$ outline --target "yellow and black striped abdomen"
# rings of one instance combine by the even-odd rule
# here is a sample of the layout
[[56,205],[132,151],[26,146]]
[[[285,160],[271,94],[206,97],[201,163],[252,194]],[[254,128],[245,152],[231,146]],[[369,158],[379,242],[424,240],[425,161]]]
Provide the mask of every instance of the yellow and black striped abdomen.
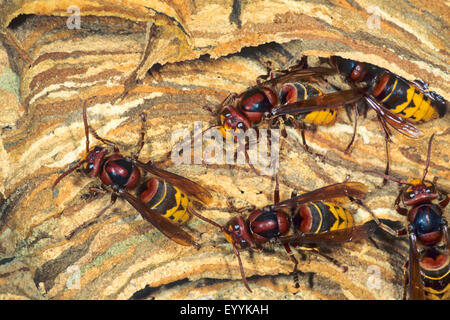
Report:
[[400,77],[390,73],[385,73],[381,78],[374,90],[374,95],[384,106],[400,116],[413,122],[428,121],[437,118],[442,115],[440,110],[442,107],[437,102],[426,95],[410,82]]
[[[450,260],[448,255],[444,253],[435,253],[438,251],[433,248],[427,250],[427,253],[420,263],[420,271],[426,298],[432,300],[450,300]],[[432,250],[434,254],[429,254]],[[434,261],[431,265],[429,261]]]
[[184,193],[178,188],[164,181],[152,178],[144,184],[140,191],[140,199],[152,209],[163,215],[170,220],[177,223],[182,224],[186,222],[190,219],[190,215],[187,209],[188,206],[191,206],[191,202],[185,193]]
[[427,299],[432,300],[450,300],[450,277],[447,272],[447,275],[440,281],[434,280],[430,280],[429,276],[423,277],[425,295]]
[[[288,83],[283,85],[280,94],[280,101],[282,105],[304,100],[306,100],[312,97],[317,96],[323,95],[323,92],[317,87],[311,84],[301,83]],[[303,114],[299,114],[298,117],[300,119],[304,122],[316,125],[322,125],[326,126],[334,124],[336,120],[336,109],[322,109],[324,110],[314,111],[309,113]]]
[[354,223],[353,217],[349,211],[333,203],[319,201],[321,202],[313,202],[300,206],[297,210],[292,219],[293,221],[294,228],[303,233],[318,233],[352,227]]

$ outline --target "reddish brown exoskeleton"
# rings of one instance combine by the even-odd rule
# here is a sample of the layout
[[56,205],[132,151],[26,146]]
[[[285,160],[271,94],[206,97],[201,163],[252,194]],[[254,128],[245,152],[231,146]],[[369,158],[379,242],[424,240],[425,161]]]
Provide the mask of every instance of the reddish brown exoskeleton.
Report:
[[[423,136],[423,132],[414,125],[418,123],[442,117],[446,114],[448,102],[441,96],[434,92],[426,90],[429,85],[420,80],[409,81],[383,68],[370,64],[334,56],[329,59],[329,63],[334,71],[342,76],[350,85],[352,89],[317,96],[280,106],[272,109],[271,113],[273,117],[288,115],[306,114],[326,108],[332,110],[349,104],[353,104],[354,124],[354,130],[352,139],[346,149],[347,154],[356,137],[358,109],[356,102],[364,101],[364,113],[371,109],[375,111],[385,139],[386,161],[385,175],[389,173],[389,151],[388,144],[392,135],[390,128],[394,129],[408,137],[417,139]],[[309,76],[325,76],[331,73],[328,69],[326,72],[316,68]]]
[[[291,199],[280,202],[279,197],[278,179],[276,179],[276,185],[274,193],[274,204],[266,206],[260,209],[252,208],[248,217],[236,216],[230,219],[226,225],[222,226],[211,220],[201,217],[205,221],[219,228],[225,235],[227,241],[231,243],[235,254],[238,259],[242,280],[246,288],[251,291],[246,279],[242,262],[238,250],[261,250],[265,243],[278,243],[282,244],[294,263],[294,280],[297,288],[299,286],[298,282],[297,269],[298,262],[291,250],[290,246],[315,248],[315,245],[327,243],[336,243],[361,240],[369,238],[381,223],[372,212],[359,199],[367,193],[367,187],[363,184],[351,181],[331,185],[300,195],[293,195]],[[351,212],[331,200],[347,198],[363,206],[372,215],[374,219],[361,225],[355,225]],[[326,258],[339,265],[333,258],[316,251]],[[234,210],[242,213],[242,209],[234,209]]]
[[[150,162],[144,163],[137,159],[144,144],[145,130],[145,115],[141,113],[142,127],[136,153],[131,156],[123,156],[114,142],[100,137],[93,128],[88,125],[85,105],[83,111],[83,117],[86,139],[86,154],[77,164],[60,175],[53,184],[52,189],[66,176],[79,168],[90,178],[98,179],[101,185],[90,189],[90,193],[93,197],[100,193],[111,193],[111,202],[108,207],[115,203],[117,198],[125,199],[129,203],[149,222],[170,239],[182,245],[188,246],[192,245],[199,247],[190,234],[181,229],[177,224],[185,223],[192,215],[199,215],[192,207],[191,201],[188,197],[192,197],[205,204],[210,202],[212,197],[209,191],[193,181],[170,172],[158,168]],[[89,143],[89,132],[103,144],[90,148]],[[155,176],[143,182],[143,171]],[[81,228],[89,224],[87,222],[72,232],[69,237]],[[133,194],[132,191],[137,191],[137,195]],[[106,210],[102,210],[101,214]]]
[[446,219],[443,212],[450,200],[447,192],[436,187],[436,177],[433,181],[425,180],[430,164],[430,157],[433,134],[429,140],[426,164],[422,178],[405,181],[373,171],[368,172],[377,174],[387,179],[398,183],[403,186],[394,204],[396,211],[407,218],[407,227],[391,233],[395,236],[409,235],[409,254],[408,271],[405,275],[405,283],[404,298],[408,295],[409,299],[439,299],[446,300],[450,299],[450,244]]

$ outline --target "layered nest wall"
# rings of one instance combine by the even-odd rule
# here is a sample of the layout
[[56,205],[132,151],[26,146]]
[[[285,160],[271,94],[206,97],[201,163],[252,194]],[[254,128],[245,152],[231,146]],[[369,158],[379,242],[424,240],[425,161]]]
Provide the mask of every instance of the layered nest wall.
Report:
[[[448,4],[442,1],[374,1],[179,1],[111,1],[107,2],[59,1],[50,7],[45,1],[3,1],[0,32],[3,45],[0,49],[1,130],[0,151],[0,298],[8,299],[401,299],[403,292],[403,267],[408,258],[408,241],[377,232],[371,240],[324,246],[320,250],[348,268],[345,272],[335,263],[311,251],[293,251],[300,262],[300,288],[295,288],[291,273],[294,264],[281,246],[267,246],[260,252],[241,251],[241,256],[252,292],[245,290],[232,247],[217,229],[195,217],[184,227],[202,247],[198,249],[178,245],[163,235],[142,218],[129,204],[120,199],[97,220],[67,240],[66,235],[93,218],[110,203],[109,196],[86,200],[81,197],[96,182],[75,172],[67,177],[52,191],[51,187],[58,175],[81,157],[85,147],[82,106],[87,104],[89,123],[100,135],[118,143],[123,154],[132,154],[139,138],[141,112],[147,116],[145,144],[140,159],[156,161],[164,169],[189,178],[211,190],[214,199],[210,205],[197,207],[200,213],[222,225],[236,214],[229,209],[226,199],[231,198],[237,207],[253,206],[260,207],[273,203],[274,177],[258,175],[245,164],[174,164],[167,157],[177,141],[171,139],[174,131],[184,129],[192,134],[195,122],[200,121],[205,129],[219,121],[207,108],[215,110],[230,93],[239,93],[255,83],[259,76],[267,74],[267,61],[275,69],[284,69],[307,55],[311,64],[333,55],[376,64],[410,80],[421,79],[429,83],[431,89],[449,100]],[[402,227],[406,221],[392,208],[400,187],[391,182],[381,188],[381,178],[365,170],[383,171],[385,164],[384,139],[373,111],[359,119],[357,137],[351,155],[343,153],[353,133],[353,124],[341,109],[335,125],[305,132],[308,144],[325,158],[309,154],[302,149],[300,133],[292,127],[287,127],[288,137],[281,139],[279,176],[281,199],[288,199],[293,191],[301,193],[342,181],[350,174],[352,180],[366,184],[369,190],[363,201],[381,218],[394,227]],[[425,133],[423,138],[414,140],[395,132],[390,148],[391,174],[403,179],[422,176],[426,158],[428,138],[434,133],[429,178],[437,176],[440,188],[450,190],[449,114],[441,118],[417,125]],[[358,223],[370,220],[368,213],[351,204],[346,204]],[[80,28],[69,28],[68,20],[76,11],[66,10],[73,5],[80,11]],[[348,88],[338,75],[327,79],[339,88]],[[158,33],[151,39],[148,35],[152,25],[158,26]]]

